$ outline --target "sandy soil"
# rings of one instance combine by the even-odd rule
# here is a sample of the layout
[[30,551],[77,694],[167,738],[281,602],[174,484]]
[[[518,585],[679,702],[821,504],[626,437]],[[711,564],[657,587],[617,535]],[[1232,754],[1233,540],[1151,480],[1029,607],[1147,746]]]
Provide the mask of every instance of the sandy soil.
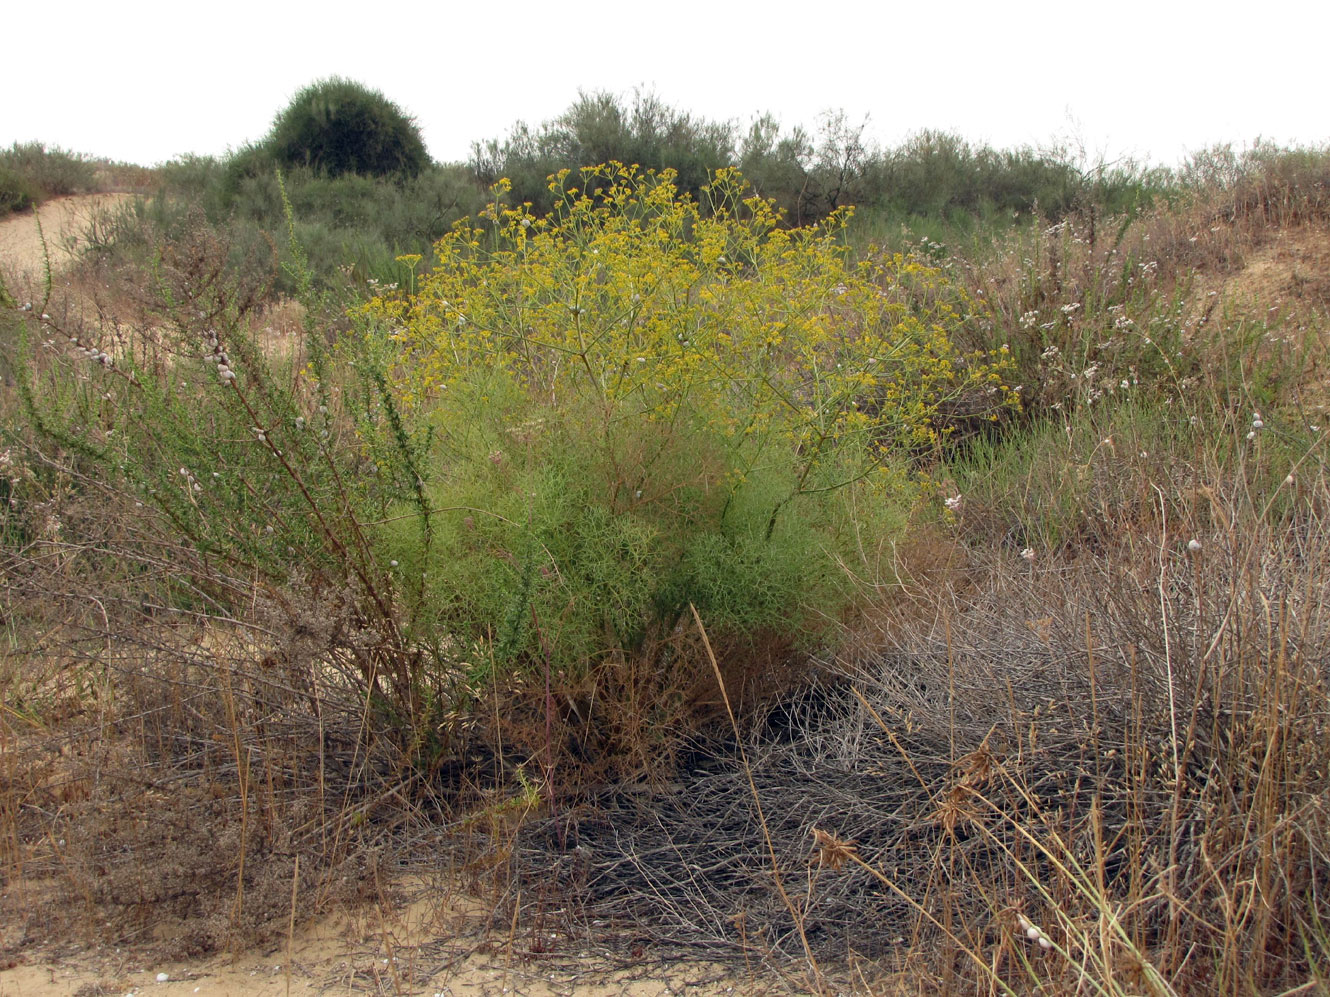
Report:
[[742,980],[732,967],[659,960],[647,952],[637,964],[613,966],[574,949],[536,957],[523,950],[530,945],[511,944],[507,934],[483,930],[474,903],[456,899],[442,902],[427,896],[386,914],[378,907],[332,914],[296,930],[287,944],[189,962],[154,962],[140,950],[61,948],[23,954],[16,963],[0,970],[0,997],[106,997],[135,994],[181,997],[196,994],[218,997],[286,997],[290,994],[386,994],[431,997],[657,997],[786,993],[790,991],[773,978]]
[[574,968],[564,962],[545,972],[542,966],[506,961],[501,954],[465,958],[423,979],[409,953],[378,959],[363,953],[349,953],[330,944],[314,945],[297,933],[297,946],[289,978],[282,951],[217,958],[195,964],[146,965],[131,955],[111,955],[93,962],[56,960],[29,963],[0,972],[0,997],[98,997],[104,995],[152,994],[170,997],[198,994],[214,997],[285,997],[289,994],[385,994],[436,997],[495,997],[664,997],[683,994],[710,995],[762,994],[771,992],[772,982],[730,982],[721,968],[683,964],[659,965],[637,970],[609,969],[591,964]]
[[[101,968],[58,962],[31,964],[0,972],[0,995],[7,997],[90,997],[149,994],[171,997],[198,994],[214,997],[285,997],[289,994],[387,994],[432,997],[492,997],[671,997],[682,994],[709,995],[763,994],[771,991],[771,983],[727,983],[708,967],[660,966],[651,978],[623,970],[607,971],[591,966],[570,973],[567,965],[546,976],[538,967],[504,964],[503,958],[465,960],[424,981],[414,974],[405,980],[406,960],[338,958],[337,950],[302,947],[297,953],[289,981],[279,951],[267,959],[253,955],[212,960],[192,966],[146,966],[130,957],[105,962]],[[169,979],[157,982],[163,972]]]
[[59,269],[85,244],[89,226],[100,216],[118,207],[137,195],[121,193],[68,196],[46,202],[35,211],[8,216],[0,221],[0,272],[11,287],[20,279],[39,276],[44,268],[43,235],[53,269]]

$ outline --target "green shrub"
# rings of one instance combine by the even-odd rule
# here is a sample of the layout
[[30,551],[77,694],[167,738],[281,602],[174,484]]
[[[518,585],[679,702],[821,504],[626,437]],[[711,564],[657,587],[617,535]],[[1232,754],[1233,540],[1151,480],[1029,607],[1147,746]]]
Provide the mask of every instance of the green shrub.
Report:
[[40,192],[28,178],[9,167],[0,164],[0,217],[15,212],[26,210],[34,205],[40,198]]
[[30,208],[47,198],[66,195],[91,189],[95,181],[93,165],[83,157],[57,148],[48,148],[42,143],[15,143],[8,149],[0,150],[0,216]]
[[0,150],[0,170],[8,170],[24,178],[41,197],[57,197],[92,190],[96,181],[94,164],[85,157],[56,147],[47,147],[41,142],[16,143],[6,150]]
[[536,214],[548,213],[555,203],[545,181],[562,170],[610,160],[676,171],[680,188],[696,198],[715,169],[737,165],[759,194],[777,204],[788,225],[809,225],[843,205],[865,209],[851,235],[866,242],[860,226],[867,219],[873,237],[889,236],[896,245],[900,226],[966,228],[979,216],[986,227],[999,231],[1032,212],[1054,221],[1072,211],[1112,214],[1138,211],[1168,186],[1168,174],[1129,163],[1085,168],[1069,150],[1001,149],[972,144],[952,133],[924,130],[895,148],[880,148],[870,140],[867,121],[853,122],[842,112],[827,113],[812,136],[799,127],[784,133],[773,114],[760,115],[742,133],[734,122],[708,120],[667,106],[653,95],[638,94],[631,104],[611,93],[583,94],[563,115],[535,127],[519,122],[504,139],[475,144],[471,164],[476,179],[485,186],[507,178],[517,201],[531,203]]
[[936,439],[934,419],[943,403],[968,392],[993,410],[1001,405],[1000,360],[959,354],[950,341],[973,309],[936,270],[901,257],[855,264],[843,247],[844,211],[817,228],[782,229],[774,205],[752,197],[735,171],[722,171],[703,191],[707,209],[678,191],[673,173],[645,173],[613,164],[555,178],[556,210],[546,218],[493,204],[477,224],[463,223],[437,244],[438,264],[420,279],[418,294],[378,298],[365,309],[386,345],[400,351],[396,391],[404,410],[433,433],[425,489],[435,528],[424,544],[405,508],[385,536],[414,600],[413,615],[424,633],[449,633],[509,674],[546,661],[571,676],[660,654],[693,604],[725,646],[754,648],[773,638],[790,646],[821,640],[859,596],[890,579],[880,543],[899,532],[913,500],[902,463],[909,450]]
[[[266,146],[259,144],[248,144],[230,154],[225,160],[219,184],[208,184],[208,191],[216,190],[216,203],[214,209],[223,212],[231,210],[242,197],[248,186],[256,183],[265,189],[272,187],[279,164]],[[184,183],[196,182],[207,177],[198,177],[198,171],[184,170],[178,177]],[[275,218],[276,201],[267,205],[262,216]]]
[[809,181],[809,172],[814,152],[812,141],[801,128],[784,135],[774,115],[765,114],[754,122],[740,144],[738,167],[758,195],[774,202],[792,225],[804,225],[819,216]]
[[188,155],[158,166],[159,190],[166,199],[187,203],[204,211],[211,222],[218,222],[225,213],[227,199],[233,192],[233,179],[240,175],[241,170],[232,171],[232,162],[241,155],[237,153],[229,158]]
[[712,171],[735,164],[733,127],[727,123],[712,122],[671,107],[651,93],[638,93],[630,106],[617,96],[604,91],[583,95],[559,117],[535,130],[520,122],[504,141],[475,146],[472,165],[478,181],[487,186],[507,178],[517,201],[531,202],[541,214],[554,207],[546,179],[563,169],[575,170],[594,164],[615,161],[650,169],[675,171],[678,188],[695,196],[708,183]]
[[[429,255],[434,242],[448,232],[454,222],[484,206],[486,196],[465,166],[429,165],[412,179],[351,174],[332,175],[304,166],[285,169],[260,145],[249,145],[225,158],[186,157],[161,167],[162,187],[153,211],[162,216],[175,214],[180,204],[203,212],[211,226],[228,231],[232,245],[257,248],[266,239],[285,253],[287,226],[278,178],[279,169],[294,213],[297,241],[303,246],[316,283],[322,289],[344,288],[348,280],[360,290],[397,281],[403,272],[395,258],[405,254]],[[277,290],[287,293],[295,290],[285,269],[279,272]]]
[[[357,175],[326,176],[302,166],[285,173],[283,180],[294,213],[297,238],[307,254],[307,262],[319,287],[343,287],[348,280],[361,290],[398,281],[403,271],[395,258],[405,254],[430,255],[433,243],[447,233],[455,221],[483,206],[484,198],[463,166],[430,166],[412,179],[403,181]],[[194,185],[202,170],[189,169],[177,175],[182,182],[167,194],[202,204],[214,225],[249,230],[253,236],[236,236],[237,241],[255,242],[260,233],[284,246],[285,217],[275,164],[262,165],[261,155],[250,151],[240,153],[241,162],[226,165],[225,196],[216,196],[216,176],[206,180],[200,193]],[[283,270],[277,288],[287,293],[293,289]]]
[[430,162],[421,135],[413,120],[379,92],[349,80],[334,77],[311,84],[300,91],[277,118],[262,150],[283,167],[307,166],[320,173],[336,176],[347,173],[381,176],[414,177]]

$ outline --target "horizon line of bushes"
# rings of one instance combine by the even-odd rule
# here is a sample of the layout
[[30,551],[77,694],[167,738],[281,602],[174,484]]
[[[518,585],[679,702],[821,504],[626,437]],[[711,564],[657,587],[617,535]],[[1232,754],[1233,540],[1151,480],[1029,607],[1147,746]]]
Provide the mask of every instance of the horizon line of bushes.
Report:
[[[188,155],[155,168],[158,221],[201,209],[211,224],[248,230],[248,243],[284,230],[285,218],[277,175],[282,170],[302,245],[320,282],[330,286],[346,279],[363,291],[400,279],[399,255],[432,256],[433,245],[459,220],[481,211],[501,178],[510,185],[509,199],[544,217],[554,205],[549,179],[563,170],[610,162],[675,172],[680,191],[697,199],[718,169],[738,168],[759,196],[776,204],[788,226],[813,224],[849,205],[857,210],[847,238],[899,250],[921,239],[933,255],[945,256],[953,243],[977,243],[1013,228],[1077,217],[1128,216],[1200,188],[1229,187],[1283,156],[1325,157],[1325,149],[1286,150],[1260,143],[1242,153],[1225,146],[1202,151],[1176,170],[1126,162],[1088,165],[1068,147],[998,149],[945,131],[923,130],[896,146],[879,146],[866,135],[867,120],[853,122],[843,111],[826,114],[815,132],[784,126],[768,112],[743,129],[737,121],[715,121],[670,106],[654,94],[582,93],[563,114],[536,127],[518,121],[503,137],[475,143],[467,163],[436,163],[429,158],[415,121],[380,93],[336,76],[307,86],[277,115],[268,136],[222,157]],[[93,188],[98,160],[35,143],[0,151],[0,215],[36,205],[42,198]]]

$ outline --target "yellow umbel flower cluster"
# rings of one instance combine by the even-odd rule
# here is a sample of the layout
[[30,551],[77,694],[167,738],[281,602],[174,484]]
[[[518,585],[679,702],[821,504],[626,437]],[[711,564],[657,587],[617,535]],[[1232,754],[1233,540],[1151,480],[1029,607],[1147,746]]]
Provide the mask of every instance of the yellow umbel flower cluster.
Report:
[[681,412],[723,434],[793,448],[811,464],[853,445],[870,464],[883,448],[929,443],[940,405],[962,393],[992,398],[994,411],[1006,399],[1002,357],[962,356],[953,345],[954,334],[974,311],[973,304],[935,268],[899,256],[852,259],[843,237],[851,212],[843,209],[815,227],[783,228],[774,205],[752,194],[736,170],[718,171],[698,202],[678,193],[672,171],[654,172],[614,163],[550,178],[558,206],[547,218],[534,217],[527,206],[504,206],[505,183],[495,188],[496,200],[475,222],[464,221],[437,244],[437,262],[412,295],[375,299],[366,310],[392,327],[403,351],[398,384],[405,402],[462,417],[512,390],[551,410],[598,411],[607,419],[674,420]]

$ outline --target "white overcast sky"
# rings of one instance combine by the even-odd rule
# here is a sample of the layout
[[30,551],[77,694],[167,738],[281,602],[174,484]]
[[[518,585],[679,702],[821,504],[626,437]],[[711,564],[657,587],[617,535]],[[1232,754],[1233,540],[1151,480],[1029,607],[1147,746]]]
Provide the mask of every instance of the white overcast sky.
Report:
[[1248,145],[1256,138],[1321,145],[1330,140],[1330,75],[1327,71],[1330,7],[1326,0],[1198,3],[1167,0],[972,2],[696,2],[663,0],[584,4],[439,0],[365,3],[231,0],[216,3],[63,0],[50,9],[30,1],[10,5],[0,46],[0,146],[34,139],[75,151],[148,165],[186,153],[219,154],[261,137],[294,92],[315,79],[341,74],[379,90],[416,118],[434,159],[463,161],[474,141],[502,136],[519,118],[535,124],[561,113],[582,90],[651,90],[669,104],[712,118],[748,121],[763,110],[813,129],[821,112],[841,108],[856,120],[869,116],[869,135],[887,145],[923,128],[944,129],[999,146],[1078,141],[1093,158],[1130,156],[1168,165],[1214,142]]

